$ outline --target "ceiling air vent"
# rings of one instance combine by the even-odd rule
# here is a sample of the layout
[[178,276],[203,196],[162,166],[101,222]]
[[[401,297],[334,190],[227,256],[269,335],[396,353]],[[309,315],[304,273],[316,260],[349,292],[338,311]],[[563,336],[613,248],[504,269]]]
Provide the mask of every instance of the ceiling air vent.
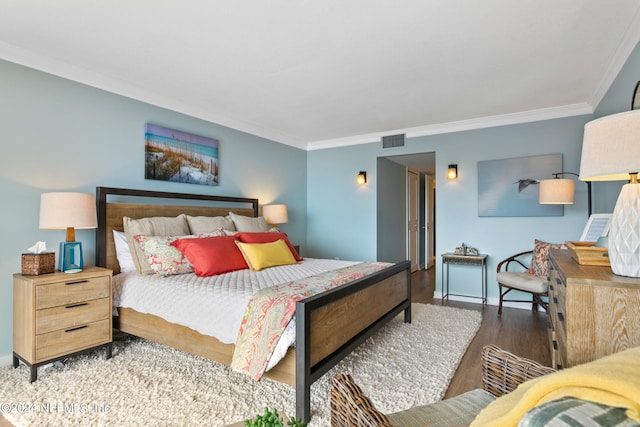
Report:
[[398,147],[404,147],[405,143],[405,134],[396,134],[398,135],[383,136],[382,139],[382,145],[383,149]]

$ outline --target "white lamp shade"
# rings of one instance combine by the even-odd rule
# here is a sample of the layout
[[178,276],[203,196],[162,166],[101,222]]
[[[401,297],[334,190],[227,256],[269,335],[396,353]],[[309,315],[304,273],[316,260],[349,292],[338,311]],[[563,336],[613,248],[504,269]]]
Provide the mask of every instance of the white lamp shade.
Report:
[[630,172],[640,172],[640,110],[634,110],[603,117],[585,124],[580,171],[580,180],[587,181],[605,181],[628,180]]
[[539,196],[539,204],[574,204],[574,188],[575,184],[573,179],[549,179],[540,181]]
[[275,225],[279,224],[288,223],[288,215],[287,208],[285,204],[275,204],[273,205],[265,205],[263,208],[263,216],[267,223]]
[[97,227],[97,221],[95,197],[91,194],[66,192],[41,193],[39,229],[66,229],[70,227],[78,229],[89,229]]
[[[640,172],[640,109],[607,116],[590,122],[585,125],[580,172],[580,179],[587,181],[599,181],[630,180],[630,173]],[[634,176],[633,183],[623,185],[611,218],[609,237],[609,259],[613,273],[625,276],[640,277],[640,186]]]

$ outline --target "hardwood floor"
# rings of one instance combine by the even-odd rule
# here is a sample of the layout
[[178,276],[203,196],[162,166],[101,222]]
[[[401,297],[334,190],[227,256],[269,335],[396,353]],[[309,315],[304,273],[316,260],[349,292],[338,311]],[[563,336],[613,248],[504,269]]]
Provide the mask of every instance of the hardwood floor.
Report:
[[[481,363],[480,356],[483,345],[494,344],[506,350],[521,356],[529,358],[547,366],[551,363],[546,332],[546,314],[542,312],[535,313],[527,310],[504,308],[502,316],[498,318],[497,307],[493,306],[484,307],[480,304],[467,303],[451,301],[444,304],[454,307],[476,310],[482,312],[482,324],[477,334],[471,343],[461,362],[459,367],[451,382],[445,397],[452,397],[481,386]],[[412,276],[412,301],[429,304],[440,304],[442,300],[433,298],[435,288],[435,268],[415,272]],[[13,427],[4,417],[0,416],[0,427]]]
[[[481,349],[488,344],[493,344],[513,353],[536,361],[546,366],[550,366],[551,362],[548,345],[546,326],[546,314],[542,312],[534,312],[527,310],[503,308],[502,316],[498,318],[496,306],[488,306],[484,307],[480,304],[449,301],[444,305],[482,311],[482,323],[480,328],[466,352],[451,382],[445,397],[452,397],[481,386]],[[435,268],[413,272],[412,279],[412,301],[430,304],[441,304],[441,300],[433,298],[435,282]]]

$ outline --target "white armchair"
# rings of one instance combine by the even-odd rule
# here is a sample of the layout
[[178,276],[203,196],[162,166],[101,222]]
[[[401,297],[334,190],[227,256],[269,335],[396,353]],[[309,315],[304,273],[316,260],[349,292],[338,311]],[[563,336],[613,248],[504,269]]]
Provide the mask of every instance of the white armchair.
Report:
[[513,255],[503,260],[498,264],[496,277],[499,287],[499,300],[498,315],[502,315],[503,302],[529,302],[529,300],[515,299],[504,299],[505,295],[514,290],[531,293],[532,310],[537,312],[539,304],[547,311],[547,302],[542,299],[548,295],[548,277],[532,274],[529,267],[523,262],[528,256],[533,254],[534,250],[530,250]]

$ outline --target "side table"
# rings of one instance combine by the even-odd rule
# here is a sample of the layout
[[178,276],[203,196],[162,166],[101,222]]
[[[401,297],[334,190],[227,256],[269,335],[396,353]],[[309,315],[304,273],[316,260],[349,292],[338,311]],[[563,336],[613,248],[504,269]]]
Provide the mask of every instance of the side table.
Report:
[[107,360],[112,355],[112,270],[90,266],[80,272],[72,274],[58,272],[33,276],[14,274],[13,279],[13,367],[17,368],[21,359],[30,369],[30,382],[36,381],[39,366],[99,347],[105,347]]
[[[446,298],[448,300],[450,295],[461,296],[472,298],[477,298],[481,299],[484,306],[487,302],[487,261],[488,255],[484,254],[474,255],[466,255],[451,253],[442,254],[443,269],[442,270],[442,285],[443,289],[441,303],[443,305]],[[482,297],[468,295],[454,294],[449,292],[449,268],[450,264],[457,265],[477,266],[481,267],[482,285]]]

